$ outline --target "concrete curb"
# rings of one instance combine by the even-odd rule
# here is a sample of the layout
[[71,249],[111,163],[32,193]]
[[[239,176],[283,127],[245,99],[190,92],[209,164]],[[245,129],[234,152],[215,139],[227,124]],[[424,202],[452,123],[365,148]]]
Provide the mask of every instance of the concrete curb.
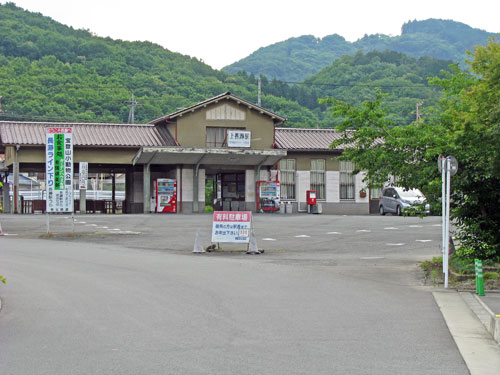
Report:
[[475,293],[471,292],[459,292],[461,297],[471,310],[481,322],[487,331],[493,338],[496,342],[500,344],[500,319],[492,311]]
[[468,302],[474,303],[480,306],[470,294],[466,297],[470,301],[466,301],[457,291],[437,291],[432,293],[441,312],[451,334],[471,374],[472,375],[498,375],[498,370],[500,367],[500,346],[493,339],[484,326],[482,322],[472,310]]
[[489,324],[485,324],[485,326],[489,333],[493,336],[494,340],[500,344],[500,318],[495,314],[493,312],[479,297],[478,295],[474,294],[473,295],[475,298],[483,308],[489,317]]

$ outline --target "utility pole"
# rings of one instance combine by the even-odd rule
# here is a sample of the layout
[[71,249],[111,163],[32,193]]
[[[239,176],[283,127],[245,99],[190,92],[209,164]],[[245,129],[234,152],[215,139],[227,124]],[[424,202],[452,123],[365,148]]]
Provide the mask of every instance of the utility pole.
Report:
[[134,108],[140,104],[135,100],[134,95],[132,92],[131,100],[130,101],[126,101],[130,106],[128,121],[129,124],[134,124],[135,117],[134,112]]
[[257,105],[260,106],[261,106],[261,77],[259,74],[258,83],[258,96]]
[[3,97],[4,96],[0,96],[0,114],[2,112],[2,108],[1,101]]
[[416,105],[416,121],[419,121],[421,119],[420,112],[420,108],[423,104],[423,102],[418,102]]

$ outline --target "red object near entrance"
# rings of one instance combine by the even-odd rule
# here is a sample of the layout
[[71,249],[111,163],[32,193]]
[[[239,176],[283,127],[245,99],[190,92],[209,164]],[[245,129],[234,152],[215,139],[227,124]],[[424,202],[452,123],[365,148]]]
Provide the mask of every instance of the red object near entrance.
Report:
[[317,203],[317,191],[315,190],[307,190],[306,193],[306,201],[307,205],[316,205]]

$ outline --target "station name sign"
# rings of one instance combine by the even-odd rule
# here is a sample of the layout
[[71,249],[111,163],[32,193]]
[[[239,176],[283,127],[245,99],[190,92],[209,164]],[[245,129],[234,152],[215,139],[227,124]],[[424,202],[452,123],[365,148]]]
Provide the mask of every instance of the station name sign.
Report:
[[229,147],[250,148],[251,146],[251,133],[250,131],[240,130],[228,130],[227,133],[227,146]]

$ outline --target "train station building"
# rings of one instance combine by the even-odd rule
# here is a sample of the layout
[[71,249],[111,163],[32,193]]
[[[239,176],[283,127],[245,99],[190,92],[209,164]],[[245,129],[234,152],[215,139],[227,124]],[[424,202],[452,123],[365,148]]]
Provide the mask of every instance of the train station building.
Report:
[[[79,162],[88,162],[88,173],[105,173],[113,180],[112,207],[116,206],[115,176],[124,175],[124,200],[120,202],[123,213],[148,213],[157,211],[160,181],[174,181],[176,213],[205,212],[207,206],[226,211],[259,211],[269,207],[269,201],[264,201],[265,190],[279,185],[276,211],[285,205],[293,212],[307,212],[306,193],[314,190],[322,213],[339,214],[367,214],[375,210],[378,202],[378,192],[371,193],[362,181],[363,175],[352,176],[353,164],[337,160],[343,149],[330,147],[331,143],[341,136],[332,129],[286,128],[286,118],[227,92],[152,121],[147,124],[63,123],[0,121],[0,153],[5,155],[3,174],[11,175],[12,184],[4,186],[4,207],[12,195],[10,212],[44,211],[44,201],[33,203],[28,211],[15,199],[21,195],[19,180],[20,173],[45,173],[45,136],[47,127],[71,127],[73,132],[73,157],[75,177],[78,173]],[[75,210],[78,211],[78,195],[75,194]]]

